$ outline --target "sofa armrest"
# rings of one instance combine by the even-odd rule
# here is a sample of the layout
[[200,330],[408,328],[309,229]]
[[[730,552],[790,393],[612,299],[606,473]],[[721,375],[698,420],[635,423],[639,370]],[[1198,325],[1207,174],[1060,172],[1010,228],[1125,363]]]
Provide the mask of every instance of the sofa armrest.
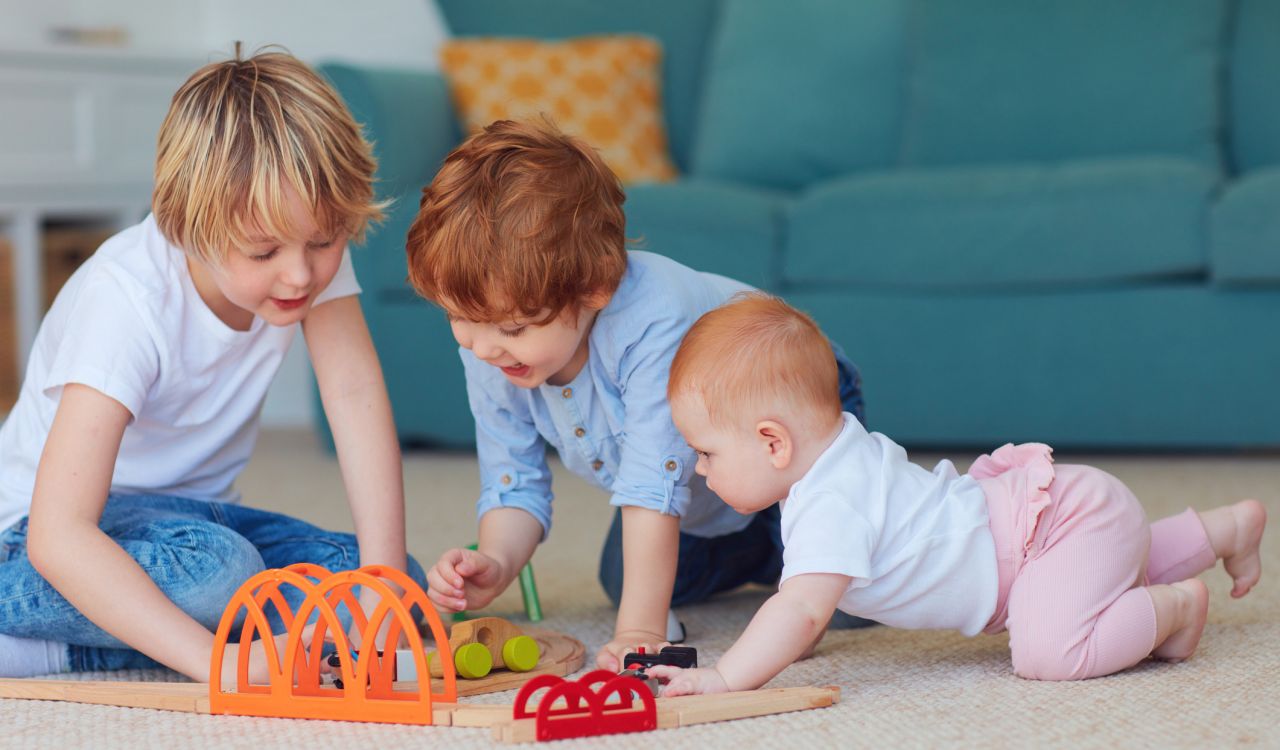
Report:
[[461,135],[445,80],[439,74],[419,71],[378,69],[335,63],[320,65],[320,71],[336,88],[373,144],[378,161],[378,191],[381,197],[399,196],[406,192],[419,190],[428,183],[449,151],[461,141]]
[[1219,286],[1255,286],[1280,284],[1280,216],[1275,209],[1280,203],[1280,166],[1252,171],[1229,183],[1212,210],[1210,252],[1211,278]]

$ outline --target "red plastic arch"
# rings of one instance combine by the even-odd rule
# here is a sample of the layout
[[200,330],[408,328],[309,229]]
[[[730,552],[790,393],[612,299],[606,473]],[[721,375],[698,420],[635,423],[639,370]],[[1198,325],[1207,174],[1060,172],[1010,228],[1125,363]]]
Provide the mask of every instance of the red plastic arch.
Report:
[[[643,682],[633,677],[616,675],[605,670],[595,670],[572,682],[552,675],[540,675],[527,682],[517,694],[513,708],[513,719],[532,718],[536,719],[536,737],[541,741],[557,739],[653,730],[657,726],[656,703],[650,690]],[[539,702],[536,710],[530,710],[528,704],[534,693],[544,688],[549,688]],[[617,696],[618,700],[610,702],[612,696]]]

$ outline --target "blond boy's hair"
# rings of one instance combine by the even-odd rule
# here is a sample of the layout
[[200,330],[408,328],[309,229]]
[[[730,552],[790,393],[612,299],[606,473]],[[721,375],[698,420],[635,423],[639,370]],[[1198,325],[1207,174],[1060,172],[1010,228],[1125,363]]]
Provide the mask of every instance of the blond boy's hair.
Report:
[[288,218],[287,195],[290,189],[313,210],[316,223],[325,234],[341,232],[360,242],[369,223],[381,219],[384,205],[374,199],[373,178],[376,166],[371,147],[337,93],[315,72],[293,56],[278,52],[261,52],[250,57],[208,64],[197,71],[176,91],[159,133],[152,209],[161,232],[170,241],[207,263],[220,264],[232,248],[247,246],[255,235],[276,239],[303,239]]
[[450,153],[433,181],[424,189],[419,212],[409,231],[406,246],[409,281],[421,296],[470,321],[496,323],[520,317],[535,324],[548,323],[564,312],[576,313],[589,295],[614,293],[627,266],[623,190],[617,178],[591,146],[558,130],[548,119],[527,122],[497,121],[472,136]]
[[706,409],[710,423],[722,427],[751,427],[758,419],[794,417],[816,420],[816,426],[825,428],[839,420],[842,411],[837,370],[832,345],[813,320],[776,297],[758,291],[736,295],[732,301],[703,315],[686,334],[672,362],[667,393],[671,402],[687,396],[697,396]]

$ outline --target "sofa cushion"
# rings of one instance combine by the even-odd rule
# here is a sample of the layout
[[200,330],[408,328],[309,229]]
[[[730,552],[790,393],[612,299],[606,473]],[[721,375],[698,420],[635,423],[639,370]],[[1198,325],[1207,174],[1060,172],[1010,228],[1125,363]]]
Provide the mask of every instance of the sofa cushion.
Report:
[[554,41],[525,38],[471,38],[448,41],[441,50],[441,66],[449,82],[455,106],[468,134],[474,134],[498,119],[532,119],[548,114],[562,131],[582,138],[594,148],[623,183],[671,180],[676,172],[669,156],[660,92],[661,43],[643,35],[609,34]]
[[1280,166],[1253,172],[1231,183],[1212,210],[1210,253],[1210,268],[1213,281],[1221,285],[1273,285],[1280,281]]
[[782,208],[785,197],[775,192],[701,180],[682,180],[672,183],[637,185],[628,188],[625,207],[627,218],[627,237],[637,241],[634,247],[660,253],[698,270],[722,274],[759,287],[771,287],[775,284]]
[[687,169],[692,146],[705,53],[719,0],[648,0],[644,2],[600,2],[592,0],[439,0],[439,5],[453,35],[530,36],[556,39],[600,33],[641,33],[659,38],[664,50],[663,98],[672,154],[678,166]]
[[1024,166],[906,170],[840,179],[814,188],[790,207],[782,274],[787,284],[848,284],[902,287],[993,287],[1039,283],[1087,282],[1185,275],[1204,271],[1208,200],[1217,178],[1213,171],[1188,160],[1142,159],[1076,163],[1059,167]]
[[1053,161],[1116,155],[1162,154],[1186,156],[1208,164],[1218,164],[1218,81],[1225,0],[941,0],[916,0],[913,21],[913,68],[909,84],[905,153],[908,164],[929,165],[984,162]]
[[788,301],[811,315],[860,368],[868,401],[868,425],[905,444],[930,447],[968,445],[986,452],[1006,442],[1043,441],[1058,447],[1155,448],[1270,446],[1280,443],[1280,399],[1275,398],[1275,373],[1280,370],[1280,347],[1270,345],[1280,324],[1280,294],[1262,290],[1225,292],[1194,282],[1153,285],[1110,285],[1102,289],[1040,290],[1002,294],[969,293],[817,291],[788,293]]
[[767,3],[756,0],[727,0],[723,9],[707,65],[702,112],[692,166],[694,175],[793,189],[852,170],[893,165],[898,159],[900,145],[905,3],[901,0],[795,0]]
[[1234,167],[1241,171],[1280,163],[1280,44],[1276,41],[1280,33],[1280,3],[1275,0],[1239,0],[1235,18],[1229,74],[1229,117]]

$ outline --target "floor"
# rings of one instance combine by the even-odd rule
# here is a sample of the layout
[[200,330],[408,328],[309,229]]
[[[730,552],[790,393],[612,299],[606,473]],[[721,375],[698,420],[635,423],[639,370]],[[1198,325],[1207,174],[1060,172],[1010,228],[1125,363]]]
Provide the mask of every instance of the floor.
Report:
[[[1203,575],[1212,593],[1210,621],[1197,656],[1182,665],[1146,663],[1119,675],[1077,683],[1035,683],[1011,675],[1006,636],[964,637],[954,633],[876,629],[830,633],[813,659],[789,667],[772,685],[837,684],[845,690],[842,702],[834,708],[641,735],[611,737],[580,746],[652,748],[654,741],[701,747],[809,746],[816,747],[1280,747],[1280,592],[1274,573],[1280,569],[1280,537],[1273,531],[1264,541],[1264,579],[1243,601],[1228,598],[1229,581],[1220,568]],[[492,746],[483,730],[378,726],[343,723],[198,716],[144,710],[38,702],[0,701],[0,725],[12,746],[247,747],[419,747],[442,741],[457,749]],[[613,612],[595,581],[599,547],[612,516],[605,495],[556,467],[555,528],[533,559],[548,625],[582,639],[593,653],[611,634]],[[1273,519],[1280,518],[1280,455],[1057,456],[1059,463],[1089,462],[1116,474],[1133,488],[1153,518],[1190,506],[1203,509],[1251,495],[1263,499]],[[350,529],[337,461],[320,451],[308,432],[267,432],[240,484],[248,503],[298,515],[331,528]],[[405,456],[409,550],[427,565],[445,548],[474,541],[475,459],[467,454],[422,453]],[[736,592],[679,612],[705,662],[727,649],[769,592],[761,588]],[[513,588],[497,600],[490,611],[520,619],[520,596]],[[159,672],[112,675],[132,679],[173,679]],[[912,456],[930,467],[942,454]],[[511,692],[477,700],[510,703]],[[954,456],[962,470],[968,457]]]

